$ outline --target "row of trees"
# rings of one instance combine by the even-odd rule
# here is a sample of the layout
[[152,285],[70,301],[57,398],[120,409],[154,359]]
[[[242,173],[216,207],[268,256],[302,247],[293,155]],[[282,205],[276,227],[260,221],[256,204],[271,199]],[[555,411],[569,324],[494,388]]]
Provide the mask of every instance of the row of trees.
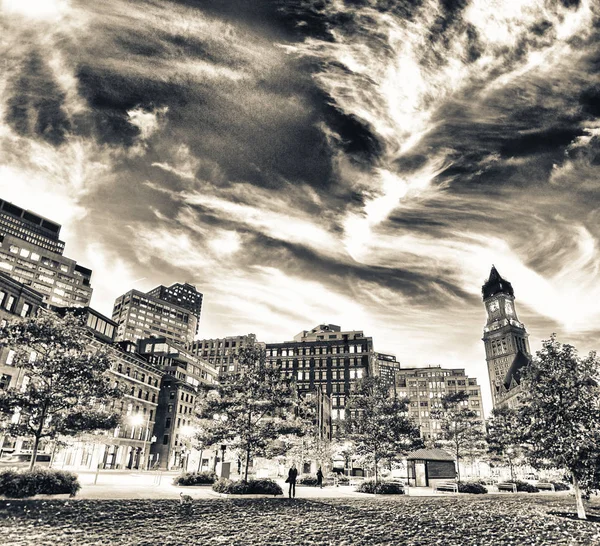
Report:
[[[467,396],[465,392],[447,395],[431,413],[440,425],[440,444],[454,453],[457,463],[465,456],[473,456],[487,451],[508,465],[512,474],[515,459],[524,457],[534,468],[564,468],[572,477],[579,517],[585,518],[583,496],[600,487],[600,361],[594,352],[581,359],[573,346],[560,344],[554,336],[543,344],[534,361],[523,371],[521,400],[517,409],[499,408],[494,411],[488,424],[487,439],[474,411],[465,403]],[[50,313],[0,326],[0,347],[13,349],[13,364],[23,379],[18,388],[0,391],[0,433],[33,438],[32,468],[41,441],[97,430],[111,430],[119,424],[120,415],[110,409],[123,393],[111,387],[107,372],[112,365],[109,349],[91,341],[80,318],[70,315],[60,318]],[[295,453],[300,445],[323,462],[329,455],[326,443],[321,441],[315,402],[299,397],[294,383],[281,377],[280,369],[266,365],[264,351],[253,346],[240,353],[240,374],[227,376],[221,383],[201,393],[196,413],[195,444],[200,448],[224,442],[244,454],[244,479],[248,476],[249,463],[253,456]],[[409,417],[407,400],[390,397],[387,387],[377,378],[368,377],[356,384],[347,402],[344,435],[353,445],[355,454],[371,459],[377,480],[379,465],[383,460],[392,460],[422,445],[418,428]]]

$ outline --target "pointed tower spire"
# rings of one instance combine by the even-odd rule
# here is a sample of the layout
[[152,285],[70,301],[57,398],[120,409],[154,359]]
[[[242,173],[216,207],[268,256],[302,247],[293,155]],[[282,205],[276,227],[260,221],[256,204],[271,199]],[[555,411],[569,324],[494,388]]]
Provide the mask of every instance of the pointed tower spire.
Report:
[[484,300],[498,293],[503,293],[514,297],[514,292],[511,283],[502,278],[493,264],[492,266],[489,277],[489,278],[482,287],[482,295]]

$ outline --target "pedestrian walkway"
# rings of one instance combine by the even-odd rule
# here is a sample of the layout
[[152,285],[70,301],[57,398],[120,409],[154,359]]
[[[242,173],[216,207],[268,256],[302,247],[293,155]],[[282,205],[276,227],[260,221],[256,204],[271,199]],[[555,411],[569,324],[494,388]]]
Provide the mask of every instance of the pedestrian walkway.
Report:
[[[195,499],[223,498],[218,494],[213,492],[211,486],[176,486],[171,482],[180,472],[167,472],[149,471],[145,472],[127,471],[101,471],[97,472],[78,472],[79,478],[82,488],[76,497],[82,499],[178,499],[181,492],[191,496]],[[296,498],[303,499],[327,499],[366,498],[373,496],[362,493],[357,493],[354,486],[341,485],[337,486],[326,486],[322,489],[317,487],[302,486],[298,485],[296,489]],[[434,492],[432,488],[412,488],[407,488],[407,495],[412,496],[445,496],[449,493]],[[276,479],[284,493],[283,497],[287,498],[288,486],[283,479]]]

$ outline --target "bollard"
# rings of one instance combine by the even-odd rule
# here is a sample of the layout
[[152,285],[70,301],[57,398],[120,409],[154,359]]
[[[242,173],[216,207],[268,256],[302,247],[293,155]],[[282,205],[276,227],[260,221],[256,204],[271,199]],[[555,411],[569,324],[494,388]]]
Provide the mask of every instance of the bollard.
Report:
[[98,464],[97,467],[97,469],[95,475],[94,481],[94,485],[98,484],[97,483],[100,467],[102,465]]

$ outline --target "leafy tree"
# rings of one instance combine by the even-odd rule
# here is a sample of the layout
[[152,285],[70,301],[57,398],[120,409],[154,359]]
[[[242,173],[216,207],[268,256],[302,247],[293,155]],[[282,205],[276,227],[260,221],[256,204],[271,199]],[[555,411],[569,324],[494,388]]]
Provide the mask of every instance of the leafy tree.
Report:
[[378,482],[378,466],[381,460],[396,457],[422,445],[418,426],[408,417],[408,401],[390,395],[388,386],[378,377],[367,377],[354,384],[346,405],[346,418],[345,427],[348,438],[354,443],[357,455],[369,455],[373,460],[375,472],[375,481]]
[[468,405],[468,395],[466,391],[460,391],[456,393],[450,393],[441,398],[441,408],[431,410],[431,416],[440,421],[440,429],[442,433],[441,444],[450,446],[456,459],[458,481],[460,482],[460,460],[466,455],[470,455],[483,450],[484,440],[481,418]]
[[285,435],[302,433],[302,426],[294,412],[297,402],[297,394],[292,382],[282,377],[280,370],[265,363],[265,351],[258,346],[251,346],[241,350],[239,354],[240,373],[227,375],[220,384],[209,390],[200,393],[196,409],[199,430],[196,436],[196,441],[203,445],[211,445],[224,442],[232,449],[240,449],[245,455],[245,467],[244,480],[247,481],[249,465],[252,456],[265,454],[273,441]]
[[488,427],[486,439],[489,453],[493,459],[508,464],[510,471],[511,481],[515,481],[514,468],[514,461],[523,455],[523,450],[521,445],[523,440],[518,420],[518,412],[507,406],[499,406],[494,409],[488,422]]
[[302,464],[308,459],[314,460],[318,466],[323,466],[323,464],[330,461],[332,456],[331,447],[331,442],[326,438],[322,438],[321,424],[319,420],[319,408],[320,398],[318,394],[313,392],[309,392],[298,396],[298,401],[295,411],[301,430],[297,435],[286,437],[280,444],[279,455],[285,454],[289,458],[301,461]]
[[45,313],[37,317],[12,322],[0,328],[0,346],[9,348],[15,351],[13,362],[23,376],[23,384],[17,389],[11,388],[0,393],[0,413],[3,417],[5,432],[12,435],[33,437],[33,450],[30,468],[35,465],[39,444],[42,439],[55,439],[60,435],[73,435],[88,431],[113,429],[119,422],[119,415],[102,408],[104,404],[122,394],[111,387],[106,372],[112,366],[107,348],[94,345],[81,320],[69,313],[63,319],[51,313]]
[[529,447],[528,458],[534,466],[567,468],[572,477],[579,519],[586,519],[582,493],[589,493],[600,488],[600,391],[599,380],[600,360],[593,351],[586,358],[580,358],[573,346],[559,343],[553,334],[550,339],[543,342],[541,349],[523,374],[521,404],[519,408],[519,419]]

